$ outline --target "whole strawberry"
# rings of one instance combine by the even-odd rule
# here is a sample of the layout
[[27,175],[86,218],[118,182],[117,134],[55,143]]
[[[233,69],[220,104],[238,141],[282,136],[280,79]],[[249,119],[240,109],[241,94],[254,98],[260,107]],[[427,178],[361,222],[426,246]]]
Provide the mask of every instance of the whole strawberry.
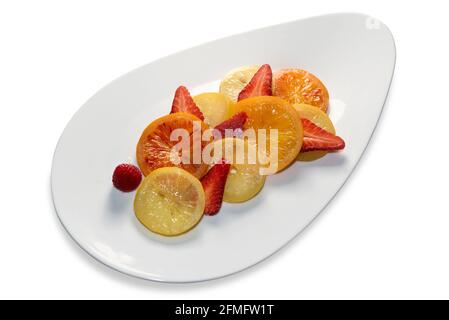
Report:
[[131,164],[119,164],[115,169],[112,178],[112,180],[114,187],[123,192],[130,192],[135,190],[139,186],[142,179],[142,175],[140,170],[135,166]]

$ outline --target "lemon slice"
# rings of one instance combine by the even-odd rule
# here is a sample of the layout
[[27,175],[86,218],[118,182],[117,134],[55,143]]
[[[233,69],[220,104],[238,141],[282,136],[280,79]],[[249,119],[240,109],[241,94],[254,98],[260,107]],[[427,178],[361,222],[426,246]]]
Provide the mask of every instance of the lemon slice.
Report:
[[[296,109],[300,116],[300,118],[304,118],[312,122],[316,125],[325,130],[335,135],[336,133],[335,127],[334,127],[332,122],[325,112],[314,106],[306,104],[295,104],[292,106]],[[307,162],[317,160],[325,156],[329,152],[325,151],[310,151],[308,152],[302,152],[298,154],[297,160]]]
[[[213,142],[214,146],[214,155],[217,159],[224,158],[231,166],[227,179],[224,192],[223,202],[234,203],[246,202],[258,194],[264,186],[266,176],[261,175],[260,165],[258,161],[258,151],[256,145],[250,143],[246,140],[235,138],[225,138]],[[220,154],[216,154],[218,150],[221,150]]]
[[204,93],[193,97],[193,99],[205,117],[204,122],[210,126],[214,127],[226,120],[231,116],[232,112],[232,106],[234,103],[226,96],[224,94],[211,92],[213,93]]
[[260,67],[259,65],[251,65],[249,66],[243,66],[238,68],[231,71],[225,76],[220,85],[220,93],[221,93],[229,97],[231,101],[236,102],[239,94],[242,90],[250,81],[254,75]]
[[153,171],[143,180],[136,194],[134,202],[134,209],[137,219],[149,230],[156,233],[167,236],[175,236],[186,232],[193,228],[200,220],[203,215],[205,204],[205,197],[203,188],[199,180],[185,170],[175,167],[164,167]]

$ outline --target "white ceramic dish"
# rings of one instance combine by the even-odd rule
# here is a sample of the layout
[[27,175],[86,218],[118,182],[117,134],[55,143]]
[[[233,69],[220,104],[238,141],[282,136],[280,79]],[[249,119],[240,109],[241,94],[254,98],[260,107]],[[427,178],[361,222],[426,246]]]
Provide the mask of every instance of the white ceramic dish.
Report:
[[[336,14],[291,22],[222,39],[169,56],[135,70],[116,80],[101,90],[79,110],[64,130],[55,152],[51,179],[54,204],[61,222],[77,243],[93,257],[116,270],[145,279],[172,282],[192,282],[222,277],[249,267],[270,256],[290,241],[314,219],[340,189],[355,167],[368,143],[381,113],[390,85],[395,63],[395,45],[391,34],[385,25],[370,17],[358,14]],[[278,175],[269,178],[263,191],[247,204],[224,204],[220,214],[214,217],[205,217],[197,227],[186,235],[174,238],[166,238],[152,234],[139,224],[132,211],[133,194],[122,194],[111,187],[111,174],[117,164],[129,161],[135,162],[135,145],[142,131],[150,121],[169,112],[174,91],[178,85],[185,84],[194,94],[207,90],[218,91],[218,81],[230,70],[241,65],[269,63],[273,68],[294,67],[306,69],[320,77],[327,86],[331,95],[330,115],[335,122],[338,134],[346,139],[347,147],[343,152],[329,155],[319,161],[307,164],[298,163]]]

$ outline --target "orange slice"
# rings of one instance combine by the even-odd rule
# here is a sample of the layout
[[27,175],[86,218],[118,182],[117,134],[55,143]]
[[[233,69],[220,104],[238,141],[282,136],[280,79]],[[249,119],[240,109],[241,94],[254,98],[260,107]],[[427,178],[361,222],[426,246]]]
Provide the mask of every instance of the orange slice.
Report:
[[218,158],[216,160],[224,159],[231,165],[229,173],[227,177],[223,198],[223,202],[234,203],[239,203],[248,201],[257,195],[263,187],[265,182],[266,176],[261,174],[261,167],[258,161],[258,151],[256,145],[250,143],[246,140],[237,138],[224,138],[213,142],[214,156]]
[[[179,167],[194,175],[195,177],[200,178],[207,172],[208,166],[201,161],[201,151],[206,143],[201,140],[202,134],[208,127],[206,124],[193,115],[186,113],[180,112],[164,116],[152,122],[143,132],[136,148],[136,155],[138,164],[142,172],[145,176],[154,170],[163,167]],[[175,129],[184,129],[189,135],[189,148],[188,152],[183,152],[181,148],[178,155],[187,154],[188,159],[182,158],[179,163],[173,162],[173,148],[180,140],[171,141],[170,136]],[[195,121],[198,125],[199,130],[196,135],[193,134]],[[194,155],[194,145],[198,146],[200,150],[196,150]],[[198,157],[199,153],[199,161],[195,161]],[[195,138],[199,136],[199,140]],[[193,138],[196,140],[194,144]]]
[[[317,108],[313,106],[305,104],[295,104],[293,106],[299,114],[301,118],[305,118],[321,128],[335,135],[336,131],[331,120],[324,112]],[[300,152],[298,156],[297,160],[302,161],[313,161],[321,158],[327,154],[327,151],[310,151],[308,152]]]
[[296,69],[284,69],[275,73],[273,77],[273,95],[281,98],[293,104],[300,103],[305,103],[317,107],[326,113],[329,103],[329,94],[327,89],[321,81],[314,75],[304,70]]
[[[235,105],[234,112],[245,112],[248,116],[244,126],[245,134],[254,133],[260,151],[265,153],[269,160],[269,167],[276,168],[274,173],[282,170],[295,160],[302,146],[303,134],[302,126],[298,112],[286,101],[276,97],[265,96],[261,97],[255,97],[242,100]],[[266,141],[260,141],[260,134],[265,132],[266,136]],[[270,132],[270,129],[276,129],[277,135],[277,140],[275,140],[275,135]],[[271,152],[277,150],[277,157]],[[277,141],[277,149],[276,144],[272,144]],[[255,129],[250,131],[248,129]],[[264,131],[259,129],[265,129]]]

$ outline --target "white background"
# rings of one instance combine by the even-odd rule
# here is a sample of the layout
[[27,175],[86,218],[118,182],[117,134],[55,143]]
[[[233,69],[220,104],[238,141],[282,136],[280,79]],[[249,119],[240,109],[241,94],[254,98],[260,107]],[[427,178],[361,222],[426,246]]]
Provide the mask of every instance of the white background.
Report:
[[[449,298],[449,212],[448,208],[449,118],[448,92],[449,52],[447,38],[449,27],[444,1],[272,1],[109,1],[1,1],[0,6],[0,171],[0,298],[142,298],[146,299],[219,298]],[[186,285],[164,285],[136,279],[118,273],[96,262],[77,247],[59,224],[51,202],[49,183],[52,156],[56,143],[66,124],[79,107],[102,86],[126,72],[170,53],[231,34],[320,14],[348,11],[370,14],[387,24],[395,36],[397,48],[397,67],[389,99],[373,140],[358,168],[340,193],[314,223],[293,242],[270,259],[242,273],[216,281]]]

